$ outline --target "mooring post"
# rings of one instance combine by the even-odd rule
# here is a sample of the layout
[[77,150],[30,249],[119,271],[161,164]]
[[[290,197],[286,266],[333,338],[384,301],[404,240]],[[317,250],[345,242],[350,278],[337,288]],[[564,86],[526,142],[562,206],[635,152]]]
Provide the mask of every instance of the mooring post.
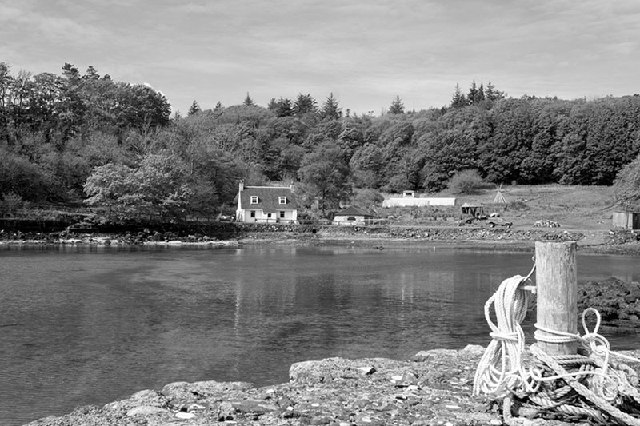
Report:
[[[543,329],[567,333],[577,334],[578,317],[577,294],[576,242],[548,242],[536,241],[535,247],[536,284],[537,290],[537,324]],[[537,331],[543,340],[537,342],[539,347],[549,355],[573,355],[577,353],[577,341],[554,343],[544,341],[544,337],[557,337],[559,335],[540,330]]]

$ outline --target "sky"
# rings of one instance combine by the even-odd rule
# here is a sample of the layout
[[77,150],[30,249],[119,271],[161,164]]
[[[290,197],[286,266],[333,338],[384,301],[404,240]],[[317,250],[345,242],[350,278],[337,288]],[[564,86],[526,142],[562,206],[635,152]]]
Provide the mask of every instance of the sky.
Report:
[[640,93],[640,1],[632,0],[193,0],[0,0],[0,61],[8,63],[14,75],[19,71],[59,73],[67,61],[83,72],[91,65],[114,80],[149,85],[165,95],[175,111],[185,113],[195,99],[202,109],[213,108],[218,101],[227,106],[241,104],[248,92],[256,104],[266,106],[271,98],[296,98],[299,93],[312,95],[320,106],[332,92],[342,108],[353,112],[381,114],[398,95],[408,111],[449,105],[457,83],[465,93],[474,80],[477,84],[490,82],[509,96],[555,96],[566,99],[618,96]]

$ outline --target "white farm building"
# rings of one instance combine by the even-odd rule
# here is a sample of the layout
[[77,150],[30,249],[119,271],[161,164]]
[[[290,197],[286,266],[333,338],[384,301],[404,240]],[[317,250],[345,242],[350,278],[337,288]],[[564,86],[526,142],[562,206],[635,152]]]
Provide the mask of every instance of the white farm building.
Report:
[[454,206],[456,198],[454,197],[429,197],[417,195],[414,191],[407,190],[400,196],[391,196],[385,199],[382,203],[382,208],[397,207],[410,207],[415,206],[419,207],[436,206]]

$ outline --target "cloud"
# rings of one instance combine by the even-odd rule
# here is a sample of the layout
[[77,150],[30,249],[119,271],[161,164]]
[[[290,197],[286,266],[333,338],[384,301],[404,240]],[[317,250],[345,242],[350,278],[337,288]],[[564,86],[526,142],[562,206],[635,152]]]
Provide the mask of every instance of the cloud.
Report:
[[65,62],[87,64],[124,81],[149,81],[162,88],[176,108],[185,110],[194,98],[208,98],[228,105],[241,102],[248,90],[256,101],[266,103],[272,97],[294,97],[298,92],[310,93],[320,99],[332,92],[340,94],[342,107],[368,111],[387,107],[396,94],[416,108],[447,104],[456,83],[465,88],[471,81],[492,83],[516,97],[524,93],[579,97],[584,90],[592,93],[602,86],[604,93],[637,91],[635,71],[639,64],[640,5],[634,0],[603,1],[599,0],[520,0],[512,3],[501,0],[408,0],[398,4],[384,0],[283,0],[189,1],[167,0],[56,0],[23,0],[5,5],[0,16],[0,37],[9,42],[0,44],[1,58],[29,71],[56,71]]
[[73,18],[74,14],[50,8],[48,4],[42,5],[34,1],[25,0],[16,3],[12,6],[3,5],[2,13],[0,15],[0,37],[5,40],[10,40],[14,44],[26,49],[32,48],[36,49],[41,46],[57,43],[73,48],[80,46],[86,47],[104,40],[106,33],[101,29],[85,21]]

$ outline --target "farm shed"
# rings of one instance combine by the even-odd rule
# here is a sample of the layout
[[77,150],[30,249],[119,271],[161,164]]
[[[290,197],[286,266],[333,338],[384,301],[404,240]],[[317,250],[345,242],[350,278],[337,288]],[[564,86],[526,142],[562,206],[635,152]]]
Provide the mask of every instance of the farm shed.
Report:
[[358,209],[354,207],[350,207],[343,210],[338,211],[334,214],[333,225],[364,225],[370,220],[374,218],[374,215],[366,211]]
[[441,206],[454,206],[456,198],[454,197],[429,197],[410,195],[410,191],[405,191],[402,196],[395,196],[387,198],[382,202],[382,208],[399,207],[412,207]]
[[461,206],[461,213],[463,214],[467,214],[473,216],[483,215],[483,206],[475,204],[465,203]]
[[612,223],[614,227],[619,227],[625,229],[640,229],[640,212],[614,212],[612,218]]

